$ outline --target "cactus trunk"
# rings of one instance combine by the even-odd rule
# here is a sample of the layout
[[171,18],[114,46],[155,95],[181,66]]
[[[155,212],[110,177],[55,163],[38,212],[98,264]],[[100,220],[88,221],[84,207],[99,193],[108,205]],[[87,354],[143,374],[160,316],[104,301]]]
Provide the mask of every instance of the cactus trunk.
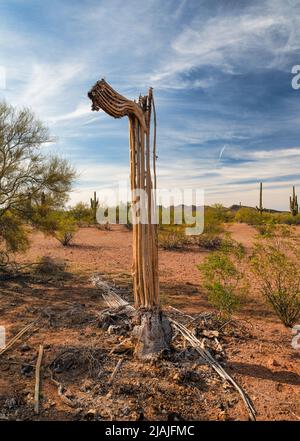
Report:
[[260,213],[261,215],[264,209],[263,208],[262,190],[262,181],[260,184],[259,204],[259,206],[256,206],[256,208]]
[[295,186],[293,186],[293,193],[291,197],[290,195],[290,211],[293,216],[296,216],[298,214],[299,210],[297,196],[295,192]]
[[97,221],[97,210],[99,206],[99,201],[96,196],[96,191],[94,191],[94,195],[93,198],[90,199],[90,204],[93,216],[93,220],[95,224]]

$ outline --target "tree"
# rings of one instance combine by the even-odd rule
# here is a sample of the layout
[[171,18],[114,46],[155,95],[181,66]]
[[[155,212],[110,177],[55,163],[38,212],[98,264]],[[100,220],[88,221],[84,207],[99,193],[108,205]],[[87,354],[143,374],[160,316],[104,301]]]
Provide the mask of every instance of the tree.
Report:
[[[75,172],[68,162],[55,156],[47,156],[41,152],[41,147],[46,143],[53,141],[50,137],[47,127],[27,108],[18,110],[5,102],[0,102],[0,221],[1,225],[0,234],[0,240],[7,250],[17,251],[24,248],[25,240],[18,240],[18,236],[26,234],[23,227],[23,221],[34,220],[34,224],[38,224],[38,215],[43,216],[46,208],[60,206],[65,202],[73,180],[75,176]],[[10,233],[15,230],[15,234]]]

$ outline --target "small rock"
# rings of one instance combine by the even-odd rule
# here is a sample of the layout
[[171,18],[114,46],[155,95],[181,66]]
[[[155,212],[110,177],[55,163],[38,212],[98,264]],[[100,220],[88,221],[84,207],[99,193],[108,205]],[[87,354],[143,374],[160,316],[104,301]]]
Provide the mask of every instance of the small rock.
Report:
[[21,367],[21,374],[27,377],[30,377],[33,372],[33,366],[29,364],[23,364]]
[[275,359],[269,359],[268,364],[270,367],[279,367],[280,365],[280,363]]
[[278,392],[282,392],[283,390],[283,385],[281,383],[277,383],[279,384],[276,384],[276,389]]
[[23,352],[27,352],[31,350],[31,348],[28,344],[24,344],[20,347],[20,351]]

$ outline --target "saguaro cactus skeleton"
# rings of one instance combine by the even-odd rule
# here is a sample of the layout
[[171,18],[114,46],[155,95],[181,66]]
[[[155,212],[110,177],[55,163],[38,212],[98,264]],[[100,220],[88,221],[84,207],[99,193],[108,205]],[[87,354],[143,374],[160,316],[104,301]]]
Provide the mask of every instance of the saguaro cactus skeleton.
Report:
[[[135,307],[140,311],[141,323],[140,328],[138,353],[143,357],[148,357],[169,347],[171,332],[170,326],[160,309],[159,293],[157,227],[152,221],[156,213],[154,197],[156,186],[156,119],[152,88],[149,89],[148,95],[139,97],[137,102],[129,100],[118,93],[103,79],[95,84],[88,94],[92,102],[92,110],[98,111],[101,109],[115,118],[128,117],[129,121],[130,167],[130,177],[132,200],[133,239],[133,274]],[[150,140],[151,111],[154,116],[153,148],[151,153]],[[142,216],[137,216],[137,210],[147,216],[141,219]],[[153,179],[152,181],[151,166],[153,170]],[[140,195],[140,189],[145,193]]]

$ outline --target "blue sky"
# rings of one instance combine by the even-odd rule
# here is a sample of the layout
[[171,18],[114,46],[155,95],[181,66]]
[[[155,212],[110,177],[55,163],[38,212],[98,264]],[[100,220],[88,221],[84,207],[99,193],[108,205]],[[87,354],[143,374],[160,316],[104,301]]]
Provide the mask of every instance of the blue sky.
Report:
[[81,200],[87,201],[94,190],[104,195],[104,189],[128,178],[128,123],[126,119],[115,120],[102,113],[91,112],[87,92],[96,81],[103,77],[122,94],[133,99],[153,85],[158,117],[158,183],[163,188],[204,188],[206,204],[221,202],[225,205],[237,203],[256,205],[258,198],[258,182],[264,182],[264,206],[287,210],[292,185],[300,186],[300,91],[291,87],[292,67],[300,63],[300,0],[252,0],[153,0],[143,1],[95,0],[0,0],[0,72],[6,71],[6,84],[0,83],[0,97],[17,106],[28,106],[47,124],[56,140],[49,150],[71,160],[80,173],[71,196],[71,203]]

